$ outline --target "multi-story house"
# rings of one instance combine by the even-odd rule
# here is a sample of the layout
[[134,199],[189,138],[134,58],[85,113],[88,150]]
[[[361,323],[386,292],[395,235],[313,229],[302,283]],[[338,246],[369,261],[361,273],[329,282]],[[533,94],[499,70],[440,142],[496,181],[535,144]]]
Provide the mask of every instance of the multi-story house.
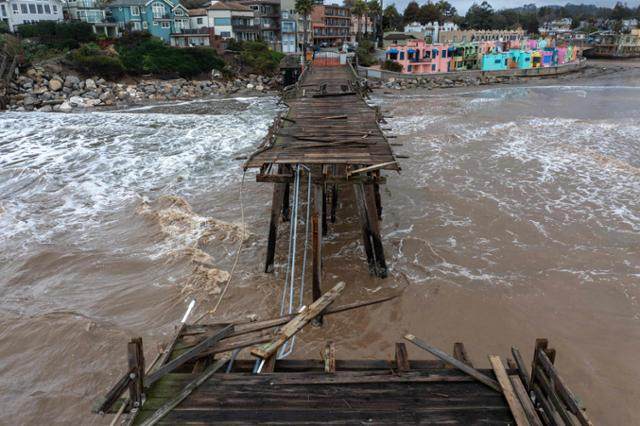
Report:
[[63,21],[63,4],[61,0],[2,0],[0,3],[0,19],[6,23],[10,31],[16,31],[17,27],[22,24],[39,22],[40,21],[54,21],[59,22]]
[[186,47],[209,46],[213,46],[215,42],[215,38],[213,35],[213,28],[210,28],[208,24],[207,10],[203,8],[198,9],[192,9],[188,10],[189,22],[188,26],[177,29],[171,34],[170,41],[171,46],[176,47]]
[[316,4],[312,13],[311,18],[313,34],[313,44],[318,45],[325,44],[331,46],[338,46],[345,42],[350,41],[351,35],[351,10],[347,7],[335,5],[328,5]]
[[188,10],[180,4],[178,0],[113,0],[107,7],[115,21],[121,29],[127,28],[131,31],[147,31],[152,35],[163,39],[166,43],[170,43],[171,33],[180,33],[183,28],[185,29],[189,28],[189,19]]
[[281,28],[280,27],[280,0],[240,0],[240,4],[247,6],[254,12],[254,21],[259,31],[259,38],[268,44],[270,48],[277,50],[281,50],[280,41]]
[[106,1],[100,0],[67,0],[65,8],[68,20],[77,20],[91,24],[93,29],[94,33],[110,37],[117,37],[121,34],[120,29],[117,24],[112,18],[107,16],[105,6]]
[[206,7],[208,24],[209,28],[213,28],[214,34],[224,39],[228,39],[232,38],[239,41],[253,41],[258,39],[260,31],[255,22],[254,15],[254,11],[248,7],[238,3],[214,1],[210,5]]
[[288,54],[298,53],[297,20],[296,14],[289,11],[282,10],[281,13],[281,33],[280,40],[281,52]]

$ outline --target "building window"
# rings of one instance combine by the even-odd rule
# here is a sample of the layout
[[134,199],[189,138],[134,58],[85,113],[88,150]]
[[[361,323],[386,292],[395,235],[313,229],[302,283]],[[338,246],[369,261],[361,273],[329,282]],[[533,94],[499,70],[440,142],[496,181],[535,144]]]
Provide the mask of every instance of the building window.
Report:
[[196,21],[198,25],[202,25],[203,23],[203,18],[197,18]]
[[148,30],[148,23],[147,21],[143,21],[142,24],[142,28],[146,30],[147,28]]
[[39,14],[43,14],[44,12],[43,6],[41,4],[37,4],[37,13]]
[[[12,4],[13,13],[16,14],[18,14],[18,5],[16,4]],[[23,4],[21,5],[22,13],[25,14],[27,13],[27,6]]]
[[399,57],[400,60],[404,60],[404,52],[400,52]]
[[436,65],[434,64],[432,64],[432,71],[435,71],[436,69]]
[[177,9],[174,11],[174,15],[177,16],[184,16],[183,11],[181,9]]
[[50,14],[51,14],[50,4],[49,6],[49,4],[45,4],[44,7],[45,13]]
[[230,26],[231,24],[231,19],[229,18],[214,18],[214,26]]
[[55,14],[57,14],[58,10],[56,5],[52,5],[54,15]]
[[30,4],[28,5],[29,11],[29,13],[34,14],[36,14],[36,8],[35,4]]
[[153,17],[156,18],[162,18],[165,12],[165,8],[163,4],[159,3],[154,3],[152,7]]
[[225,38],[229,38],[231,37],[231,33],[228,31],[222,31],[220,34],[221,37]]
[[170,28],[170,23],[168,22],[163,22],[165,21],[161,22],[161,28],[166,29]]
[[140,7],[138,6],[132,6],[130,7],[131,15],[134,16],[140,16]]
[[140,22],[136,22],[138,21],[134,22],[133,23],[133,30],[136,31],[140,31],[141,29],[141,27]]

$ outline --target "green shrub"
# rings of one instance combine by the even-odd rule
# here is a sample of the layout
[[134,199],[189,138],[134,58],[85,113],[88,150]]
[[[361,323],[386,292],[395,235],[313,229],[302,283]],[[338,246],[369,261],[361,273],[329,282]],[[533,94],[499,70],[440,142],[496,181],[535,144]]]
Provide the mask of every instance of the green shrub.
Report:
[[226,64],[213,49],[201,47],[193,48],[175,48],[166,46],[161,40],[153,38],[147,33],[132,33],[120,39],[116,46],[122,64],[126,72],[134,74],[149,73],[169,77],[177,76],[186,77],[192,77],[203,73],[207,73],[214,69],[222,71]]
[[370,51],[364,47],[360,46],[356,49],[356,54],[358,61],[359,65],[366,66],[370,66],[375,64],[378,62],[373,55],[371,55]]
[[402,66],[402,65],[392,60],[386,60],[382,63],[381,67],[382,69],[394,72],[402,72],[403,67]]
[[229,42],[228,49],[234,51],[239,52],[238,61],[240,66],[245,72],[268,75],[276,72],[280,62],[285,55],[282,53],[269,49],[266,43],[259,41],[247,41],[230,43]]
[[84,56],[80,55],[76,55],[74,58],[74,66],[80,71],[88,75],[96,75],[111,79],[115,79],[121,76],[124,72],[124,68],[119,58],[105,55]]
[[83,22],[67,22],[41,21],[30,24],[23,24],[18,27],[18,34],[24,38],[35,38],[42,44],[49,48],[58,49],[73,49],[78,47],[83,43],[95,41],[96,37],[90,24]]

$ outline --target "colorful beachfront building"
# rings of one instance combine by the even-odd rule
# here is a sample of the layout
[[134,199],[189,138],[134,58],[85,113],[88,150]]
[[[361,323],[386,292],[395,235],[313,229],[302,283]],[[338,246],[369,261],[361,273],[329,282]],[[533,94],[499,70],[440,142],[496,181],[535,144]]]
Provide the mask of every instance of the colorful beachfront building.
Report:
[[423,74],[444,72],[448,72],[452,71],[452,63],[454,48],[446,44],[428,44],[422,40],[412,40],[403,45],[394,45],[386,51],[386,58],[402,65],[403,69],[402,73],[412,73]]
[[496,71],[510,69],[523,69],[556,66],[577,60],[578,49],[571,46],[563,46],[555,47],[545,39],[519,40],[492,40],[464,43],[434,44],[418,39],[416,40],[407,40],[405,44],[395,44],[389,45],[386,51],[386,59],[394,61],[402,65],[402,73],[425,74],[469,70]]

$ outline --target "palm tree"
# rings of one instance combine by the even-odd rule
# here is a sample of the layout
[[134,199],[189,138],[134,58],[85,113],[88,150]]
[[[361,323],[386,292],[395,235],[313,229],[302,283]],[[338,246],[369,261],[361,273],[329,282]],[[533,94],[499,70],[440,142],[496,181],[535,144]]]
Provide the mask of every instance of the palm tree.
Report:
[[306,61],[307,39],[307,31],[309,15],[311,14],[314,8],[313,0],[295,0],[295,9],[297,13],[303,16],[303,57]]
[[378,0],[371,0],[367,3],[368,15],[371,20],[372,26],[376,39],[378,36],[378,25],[377,25],[379,17],[382,11],[381,6]]
[[359,42],[362,37],[362,33],[361,22],[362,16],[366,14],[367,8],[367,3],[363,0],[356,0],[352,9],[352,13],[356,15],[358,24],[358,31],[357,38]]

